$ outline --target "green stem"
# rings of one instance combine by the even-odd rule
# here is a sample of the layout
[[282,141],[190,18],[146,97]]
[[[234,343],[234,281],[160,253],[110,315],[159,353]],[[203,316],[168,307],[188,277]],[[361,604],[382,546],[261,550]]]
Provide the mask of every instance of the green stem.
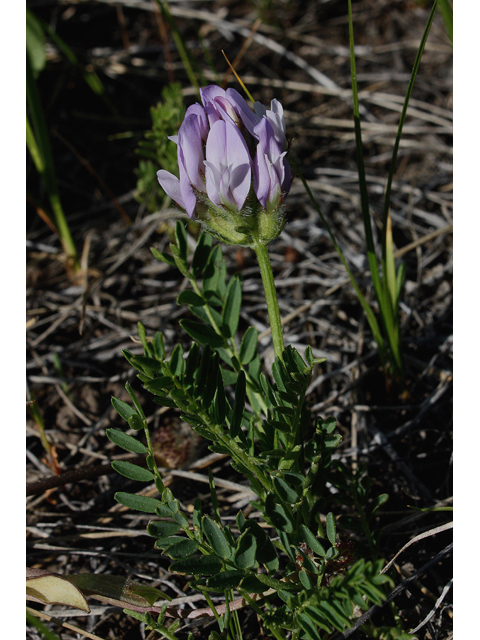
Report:
[[252,247],[257,256],[264,289],[272,336],[275,357],[283,361],[284,342],[281,318],[278,303],[273,274],[269,257],[267,245],[262,244],[258,239],[253,239]]

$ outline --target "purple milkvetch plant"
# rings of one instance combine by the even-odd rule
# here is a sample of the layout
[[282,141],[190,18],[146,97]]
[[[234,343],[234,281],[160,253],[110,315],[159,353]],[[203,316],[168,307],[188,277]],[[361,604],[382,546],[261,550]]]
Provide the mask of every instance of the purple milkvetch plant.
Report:
[[291,172],[287,157],[287,144],[282,104],[272,99],[270,110],[256,101],[253,109],[235,89],[224,90],[216,85],[211,85],[201,90],[202,105],[197,103],[189,107],[177,136],[169,138],[177,144],[179,178],[164,170],[158,171],[157,176],[160,184],[167,194],[193,219],[199,219],[211,234],[230,244],[252,245],[258,242],[265,245],[279,235],[285,223],[283,203],[291,185]]

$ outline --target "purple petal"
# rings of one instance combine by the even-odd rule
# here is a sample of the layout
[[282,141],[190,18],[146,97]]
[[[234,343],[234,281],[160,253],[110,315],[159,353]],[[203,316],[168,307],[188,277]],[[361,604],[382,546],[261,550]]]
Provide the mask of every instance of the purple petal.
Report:
[[245,141],[238,128],[232,122],[219,120],[211,127],[206,146],[206,186],[209,199],[218,206],[222,205],[231,208],[241,210],[249,193],[251,182],[251,160]]
[[185,209],[183,199],[181,195],[180,188],[180,182],[178,178],[165,170],[159,170],[156,175],[159,183],[168,196],[178,204],[181,208]]
[[214,99],[217,97],[225,97],[225,91],[221,88],[216,85],[210,85],[200,90],[202,102],[205,108],[205,112],[208,118],[209,123],[212,128],[213,124],[221,118],[217,110],[213,104]]
[[[267,110],[265,106],[259,102],[255,102],[254,106],[254,110],[257,116],[263,117],[264,115],[270,122],[274,131],[275,137],[282,151],[286,149],[286,129],[282,105],[278,100],[274,99],[271,102],[271,110]],[[257,134],[254,130],[253,135],[258,138]]]
[[[179,164],[179,168],[180,178],[179,183],[181,196],[184,203],[184,207],[188,214],[193,220],[197,201],[197,199],[187,172],[184,152],[181,146],[179,146],[177,155]],[[205,188],[202,183],[203,190]]]
[[213,100],[212,105],[223,120],[231,120],[235,125],[240,126],[241,120],[239,116],[230,102],[224,97],[218,96]]
[[[186,111],[184,121],[191,115],[197,116],[198,122],[198,127],[201,139],[206,140],[208,133],[208,127],[207,118],[205,113],[205,109],[198,103],[194,103],[194,104],[188,107]],[[184,125],[182,124],[180,128]]]
[[284,183],[289,183],[290,179],[290,175],[287,171],[288,164],[285,159],[285,152],[282,152],[278,142],[277,142],[272,124],[265,115],[260,122],[255,128],[256,133],[259,137],[259,142],[257,148],[257,153],[254,159],[253,166],[253,171],[254,189],[258,199],[262,206],[267,210],[271,210],[278,207],[280,200]]
[[180,153],[183,153],[183,164],[190,183],[195,188],[199,191],[204,191],[203,170],[204,172],[204,159],[202,137],[201,137],[203,125],[200,118],[194,113],[186,117],[179,130],[177,153],[180,166]]
[[275,135],[275,137],[282,150],[286,150],[286,129],[283,108],[281,104],[278,100],[274,99],[271,102],[271,110],[266,112],[267,117],[272,125]]

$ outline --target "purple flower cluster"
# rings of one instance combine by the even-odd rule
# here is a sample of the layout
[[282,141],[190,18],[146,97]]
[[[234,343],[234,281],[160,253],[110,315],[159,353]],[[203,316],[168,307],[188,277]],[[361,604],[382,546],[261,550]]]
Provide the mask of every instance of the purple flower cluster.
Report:
[[[257,102],[252,110],[242,96],[232,88],[224,90],[213,84],[200,91],[203,106],[197,103],[188,108],[178,134],[169,139],[177,143],[177,153],[180,179],[164,170],[158,171],[157,175],[160,185],[171,198],[193,218],[212,203],[217,209],[226,213],[241,213],[245,206],[248,212],[258,209],[258,201],[265,212],[271,213],[278,209],[290,188],[291,172],[286,156],[285,124],[282,105],[276,99],[272,100],[270,110]],[[256,197],[257,202],[252,204],[251,199]]]

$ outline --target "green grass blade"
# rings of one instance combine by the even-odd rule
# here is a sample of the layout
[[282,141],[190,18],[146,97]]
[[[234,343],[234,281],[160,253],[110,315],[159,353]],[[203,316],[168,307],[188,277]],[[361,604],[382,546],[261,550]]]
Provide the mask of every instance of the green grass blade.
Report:
[[[63,248],[75,271],[79,268],[76,248],[62,208],[58,191],[52,152],[43,110],[30,59],[27,52],[26,61],[26,86],[27,102],[30,110],[31,126],[30,143],[33,136],[36,142],[36,150],[43,159],[43,169],[41,173],[50,201],[56,224],[62,243]],[[29,137],[27,128],[27,143]]]
[[367,248],[367,258],[369,263],[374,290],[379,300],[382,296],[382,290],[380,278],[378,261],[376,255],[370,215],[368,194],[363,151],[358,94],[354,45],[353,22],[351,0],[348,1],[349,41],[351,69],[354,126],[357,157],[357,165],[358,171],[362,213],[365,231]]
[[399,146],[410,98],[412,93],[415,80],[429,33],[439,2],[435,0],[426,25],[420,44],[413,67],[408,86],[401,114],[397,133],[394,145],[385,194],[383,214],[382,243],[383,260],[385,260],[385,254],[387,227],[387,219],[389,215],[391,192],[393,177],[395,171]]
[[45,167],[41,151],[38,145],[33,132],[28,116],[27,115],[26,122],[26,141],[28,149],[33,160],[36,168],[38,172],[42,174],[45,169]]
[[409,102],[413,89],[416,77],[429,33],[438,5],[437,0],[435,0],[422,36],[411,74],[400,118],[392,155],[385,193],[382,223],[382,266],[385,283],[384,291],[385,297],[379,303],[391,351],[394,358],[396,368],[398,372],[403,372],[403,362],[401,354],[400,331],[398,315],[400,288],[398,284],[399,280],[397,276],[395,268],[390,209],[390,205],[393,177],[396,167],[399,147]]

